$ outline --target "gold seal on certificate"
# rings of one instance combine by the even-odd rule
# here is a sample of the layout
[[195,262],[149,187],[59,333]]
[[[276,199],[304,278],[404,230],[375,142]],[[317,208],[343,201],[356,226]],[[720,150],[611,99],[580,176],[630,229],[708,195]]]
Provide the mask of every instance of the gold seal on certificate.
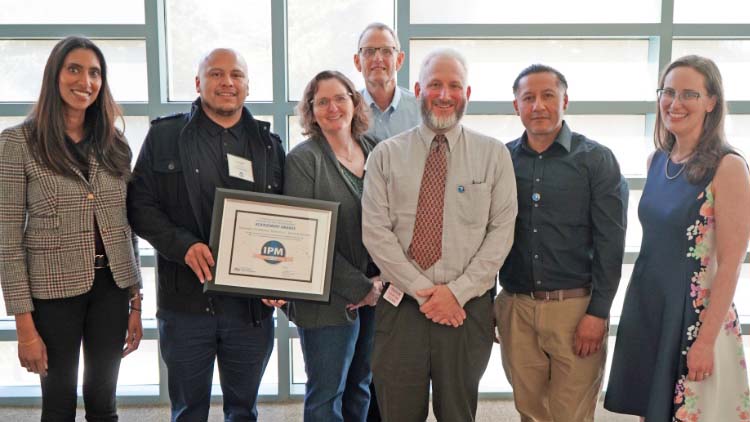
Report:
[[204,290],[272,298],[320,301],[327,302],[329,298],[338,203],[225,189],[219,188],[216,193],[212,224],[210,245],[216,261],[213,280],[205,284]]

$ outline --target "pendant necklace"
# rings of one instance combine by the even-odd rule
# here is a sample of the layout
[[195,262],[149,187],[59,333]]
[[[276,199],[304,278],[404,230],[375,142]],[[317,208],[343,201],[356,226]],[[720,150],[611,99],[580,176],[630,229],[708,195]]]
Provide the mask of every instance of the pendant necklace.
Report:
[[671,151],[665,163],[664,171],[665,177],[669,180],[673,180],[680,176],[680,175],[686,167],[687,159],[683,160],[677,173],[672,176],[671,177],[668,171],[669,164],[671,160]]

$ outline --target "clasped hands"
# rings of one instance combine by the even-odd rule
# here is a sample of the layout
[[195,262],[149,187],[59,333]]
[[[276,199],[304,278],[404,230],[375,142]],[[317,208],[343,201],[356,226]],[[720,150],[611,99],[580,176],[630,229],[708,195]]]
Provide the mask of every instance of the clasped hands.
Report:
[[420,306],[420,310],[427,318],[436,323],[447,326],[458,327],[462,325],[467,316],[465,311],[458,302],[451,290],[445,285],[438,285],[433,287],[417,291],[416,294],[420,297],[427,298],[426,302]]

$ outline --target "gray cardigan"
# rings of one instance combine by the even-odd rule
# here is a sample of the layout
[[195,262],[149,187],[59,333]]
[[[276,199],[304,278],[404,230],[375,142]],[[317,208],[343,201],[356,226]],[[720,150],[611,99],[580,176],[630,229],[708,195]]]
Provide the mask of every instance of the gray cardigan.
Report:
[[[314,137],[303,142],[287,154],[285,166],[284,194],[297,197],[325,200],[340,203],[338,217],[330,304],[323,304],[293,300],[285,309],[290,319],[298,326],[308,328],[350,324],[357,319],[357,311],[346,311],[346,305],[360,302],[371,289],[372,283],[365,274],[369,260],[369,256],[362,242],[361,217],[361,201],[354,189],[346,179],[331,148],[325,139]],[[358,140],[366,158],[377,142],[374,138],[363,136]]]

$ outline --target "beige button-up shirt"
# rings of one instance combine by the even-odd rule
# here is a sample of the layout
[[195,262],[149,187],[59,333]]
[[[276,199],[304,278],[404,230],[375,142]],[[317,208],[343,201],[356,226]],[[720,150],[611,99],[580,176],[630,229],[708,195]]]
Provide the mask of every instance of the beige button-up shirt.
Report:
[[516,184],[512,162],[507,148],[496,139],[477,133],[459,124],[446,134],[449,148],[442,237],[442,258],[430,268],[423,270],[406,254],[412,239],[419,191],[426,160],[435,134],[423,124],[380,143],[368,158],[362,203],[363,209],[363,241],[371,256],[382,272],[383,279],[392,283],[419,302],[424,304],[424,299],[416,295],[416,291],[446,283],[462,307],[471,299],[482,295],[494,285],[496,275],[512,246],[517,208]]

